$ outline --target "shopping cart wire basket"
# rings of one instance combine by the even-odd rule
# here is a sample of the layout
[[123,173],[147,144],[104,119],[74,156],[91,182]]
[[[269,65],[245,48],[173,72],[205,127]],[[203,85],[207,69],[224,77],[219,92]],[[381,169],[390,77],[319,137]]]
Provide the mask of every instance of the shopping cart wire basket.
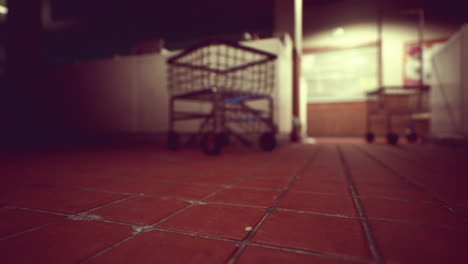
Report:
[[[221,40],[210,40],[185,50],[167,60],[168,68],[168,89],[170,98],[169,115],[168,148],[177,149],[182,145],[179,134],[176,130],[176,122],[200,120],[198,130],[192,133],[189,142],[199,141],[203,151],[208,154],[219,154],[222,148],[228,144],[233,137],[246,145],[252,145],[251,135],[257,135],[260,148],[266,151],[272,151],[276,145],[276,126],[274,122],[273,95],[275,87],[275,69],[276,55],[232,42]],[[188,110],[182,110],[175,102],[186,101],[197,102],[210,105],[210,111]]]

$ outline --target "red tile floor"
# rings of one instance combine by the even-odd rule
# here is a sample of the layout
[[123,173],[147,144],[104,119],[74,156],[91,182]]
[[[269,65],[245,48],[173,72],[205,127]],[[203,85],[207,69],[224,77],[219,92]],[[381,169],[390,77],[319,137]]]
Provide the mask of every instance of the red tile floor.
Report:
[[230,147],[220,156],[206,156],[194,149],[183,149],[177,152],[147,147],[68,149],[17,153],[1,156],[0,213],[0,263],[269,263],[468,263],[468,150],[433,145],[402,145],[394,147],[383,144],[366,145],[359,140],[337,142],[330,140],[311,144],[294,144],[282,146],[270,154],[253,149]]

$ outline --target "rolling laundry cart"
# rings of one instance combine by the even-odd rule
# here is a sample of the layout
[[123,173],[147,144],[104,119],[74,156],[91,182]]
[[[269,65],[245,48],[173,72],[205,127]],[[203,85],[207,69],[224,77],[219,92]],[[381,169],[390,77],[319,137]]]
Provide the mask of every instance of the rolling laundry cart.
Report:
[[[208,154],[215,155],[234,138],[247,145],[252,145],[252,137],[256,135],[261,150],[272,151],[276,145],[275,137],[277,130],[273,120],[273,99],[276,55],[235,43],[221,40],[211,40],[185,50],[179,54],[168,59],[168,90],[170,95],[168,145],[169,149],[177,149],[181,145],[181,137],[176,131],[176,122],[195,120],[201,120],[198,130],[192,133],[189,142],[199,142],[203,151]],[[210,110],[204,112],[194,108],[189,109],[177,106],[179,101],[189,101],[210,105]]]
[[384,117],[386,124],[386,137],[387,143],[394,145],[398,143],[399,135],[394,128],[395,119],[400,118],[404,118],[406,124],[405,127],[404,135],[409,143],[415,143],[421,135],[417,135],[415,128],[415,121],[422,119],[429,119],[428,93],[429,86],[417,86],[413,87],[403,86],[387,86],[367,93],[367,132],[365,136],[367,142],[372,143],[375,139],[376,133],[373,132],[373,126],[378,117]]

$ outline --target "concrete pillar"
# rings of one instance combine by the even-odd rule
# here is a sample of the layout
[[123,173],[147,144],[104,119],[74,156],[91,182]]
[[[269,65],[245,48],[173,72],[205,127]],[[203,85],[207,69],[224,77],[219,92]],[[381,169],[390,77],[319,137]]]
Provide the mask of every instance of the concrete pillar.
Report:
[[293,52],[293,69],[292,67],[293,75],[293,95],[292,110],[294,123],[290,137],[292,142],[300,141],[302,132],[302,127],[306,128],[306,122],[305,113],[301,116],[301,101],[300,73],[300,69],[302,50],[302,0],[275,0],[274,27],[274,35],[280,37],[288,33],[292,38],[294,47]]

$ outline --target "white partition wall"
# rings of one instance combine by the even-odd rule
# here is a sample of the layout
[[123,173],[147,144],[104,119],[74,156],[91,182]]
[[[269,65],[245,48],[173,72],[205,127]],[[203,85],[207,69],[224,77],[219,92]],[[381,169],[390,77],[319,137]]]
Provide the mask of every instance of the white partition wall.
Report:
[[286,35],[283,42],[276,38],[265,39],[253,41],[243,42],[241,44],[272,53],[277,55],[275,89],[274,99],[275,119],[275,123],[278,125],[279,133],[284,134],[289,134],[292,128],[292,49],[293,45],[291,40],[288,35]]
[[468,24],[465,24],[460,31],[455,34],[441,47],[433,53],[432,64],[434,75],[434,82],[432,85],[430,102],[431,108],[431,136],[435,138],[468,138],[468,40]]
[[[62,65],[48,70],[44,79],[45,83],[62,96],[57,96],[60,101],[47,102],[50,116],[54,116],[56,125],[55,129],[63,130],[72,133],[84,133],[88,134],[99,133],[163,133],[168,131],[168,102],[169,98],[166,81],[166,59],[176,52],[171,52],[167,54],[160,54],[118,57],[99,60]],[[278,125],[280,133],[286,134],[290,132],[291,126],[292,70],[291,62],[292,46],[290,42],[272,38],[244,42],[245,45],[276,54],[278,57],[276,69],[275,96],[275,121]],[[180,131],[196,131],[198,127],[197,123],[181,124]],[[187,105],[199,111],[203,106],[199,104]]]

